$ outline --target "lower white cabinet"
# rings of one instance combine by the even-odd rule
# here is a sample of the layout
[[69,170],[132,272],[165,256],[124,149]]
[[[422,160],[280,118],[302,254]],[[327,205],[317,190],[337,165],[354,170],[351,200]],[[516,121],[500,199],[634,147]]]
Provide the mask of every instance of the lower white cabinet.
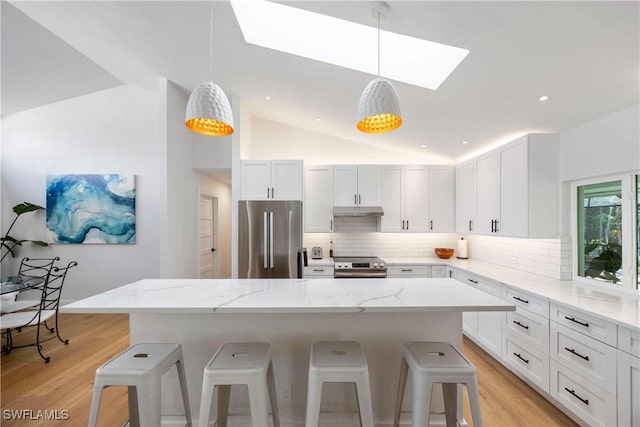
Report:
[[387,278],[398,278],[403,277],[407,278],[414,277],[431,278],[431,266],[423,265],[396,265],[392,266],[387,266]]
[[550,384],[550,395],[589,426],[612,426],[617,425],[617,407],[616,396],[607,392],[591,383],[570,369],[560,364],[554,360],[550,360],[550,369],[551,373]]
[[303,270],[303,278],[311,278],[309,279],[318,278],[332,278],[334,275],[334,266],[306,266]]
[[525,377],[545,392],[549,391],[549,361],[548,354],[541,353],[530,349],[525,345],[520,345],[523,343],[514,339],[510,334],[506,336],[504,348],[504,360],[508,363],[511,370]]
[[634,356],[618,349],[617,354],[617,411],[618,417],[617,422],[619,426],[623,426],[640,427],[640,358]]
[[436,278],[443,278],[448,277],[447,267],[443,265],[432,265],[431,268],[431,277]]

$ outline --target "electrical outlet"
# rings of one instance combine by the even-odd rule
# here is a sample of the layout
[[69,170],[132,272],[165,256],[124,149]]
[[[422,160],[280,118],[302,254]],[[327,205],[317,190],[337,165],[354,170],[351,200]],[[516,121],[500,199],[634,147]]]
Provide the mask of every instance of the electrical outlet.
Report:
[[280,383],[279,386],[279,395],[280,399],[279,400],[283,402],[291,402],[292,385],[288,383]]

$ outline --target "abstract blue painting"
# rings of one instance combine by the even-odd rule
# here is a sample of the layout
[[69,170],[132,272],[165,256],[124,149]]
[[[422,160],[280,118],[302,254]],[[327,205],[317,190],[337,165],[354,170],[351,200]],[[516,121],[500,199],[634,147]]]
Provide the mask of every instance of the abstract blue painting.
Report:
[[46,185],[46,223],[52,243],[85,244],[132,244],[136,243],[135,184],[135,175],[117,174],[78,174],[74,175],[48,175]]

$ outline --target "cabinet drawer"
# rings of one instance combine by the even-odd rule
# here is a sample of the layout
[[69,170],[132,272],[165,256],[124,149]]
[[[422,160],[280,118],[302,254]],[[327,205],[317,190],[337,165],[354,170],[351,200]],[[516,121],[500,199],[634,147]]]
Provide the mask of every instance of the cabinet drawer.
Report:
[[551,321],[551,352],[550,357],[560,365],[565,366],[609,393],[616,395],[616,349],[601,342]]
[[469,273],[461,271],[456,269],[457,270],[453,270],[452,278],[466,284],[477,288],[479,283],[481,279],[479,277]]
[[611,426],[616,425],[617,421],[616,397],[610,394],[592,384],[568,368],[561,365],[552,360],[550,363],[551,374],[550,395],[590,426]]
[[334,266],[308,266],[304,267],[303,274],[304,278],[311,277],[333,277],[334,273]]
[[632,330],[626,327],[618,325],[618,340],[617,347],[621,350],[632,355],[632,356],[640,358],[640,332]]
[[431,277],[436,278],[443,278],[448,277],[447,272],[447,270],[446,266],[442,265],[435,265],[431,266]]
[[598,340],[615,347],[617,346],[617,325],[583,312],[572,307],[568,307],[555,303],[551,303],[551,320]]
[[431,266],[421,266],[411,265],[409,266],[389,266],[387,269],[387,277],[420,277],[427,278],[431,277]]
[[489,281],[484,279],[479,280],[477,285],[478,289],[489,294],[499,298],[501,297],[501,284],[497,282]]
[[523,347],[514,342],[509,336],[505,341],[506,350],[505,354],[505,358],[512,370],[527,378],[545,392],[549,393],[549,370],[548,355],[540,356],[528,351]]
[[529,351],[534,353],[540,357],[548,356],[549,350],[549,320],[541,316],[527,310],[517,308],[515,312],[507,312],[505,325],[507,333],[511,340],[520,345]]
[[549,302],[544,298],[524,291],[506,286],[503,286],[503,298],[504,300],[517,306],[533,312],[546,318],[549,318]]

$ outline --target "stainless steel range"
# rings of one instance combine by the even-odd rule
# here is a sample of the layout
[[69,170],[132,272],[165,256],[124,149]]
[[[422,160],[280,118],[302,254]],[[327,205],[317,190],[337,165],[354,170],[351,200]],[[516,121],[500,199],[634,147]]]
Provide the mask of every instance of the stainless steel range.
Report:
[[387,275],[387,268],[384,261],[382,259],[375,257],[334,257],[334,278],[385,278]]

